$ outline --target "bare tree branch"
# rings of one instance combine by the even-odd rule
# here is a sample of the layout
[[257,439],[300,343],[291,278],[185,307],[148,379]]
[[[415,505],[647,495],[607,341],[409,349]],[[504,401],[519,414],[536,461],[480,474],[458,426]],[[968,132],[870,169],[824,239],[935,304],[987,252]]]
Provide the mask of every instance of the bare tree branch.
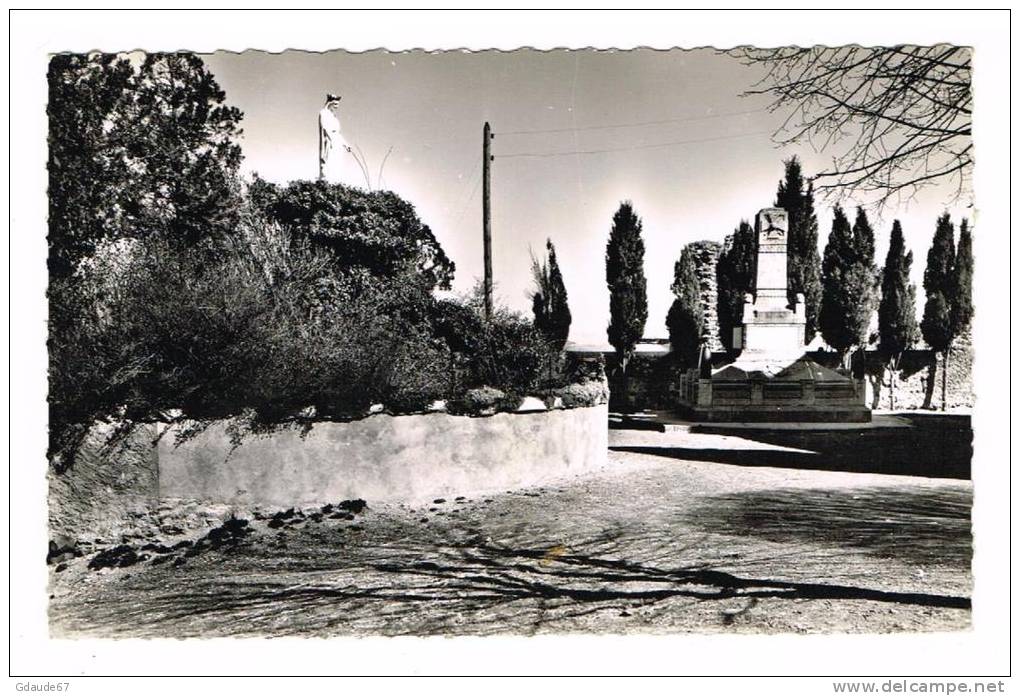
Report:
[[746,46],[727,52],[747,65],[764,69],[764,75],[746,94],[771,95],[770,111],[788,113],[772,138],[779,144],[806,143],[818,151],[833,152],[831,167],[814,175],[816,190],[839,196],[870,194],[867,203],[882,207],[890,198],[913,197],[922,187],[948,183],[955,200],[970,195],[973,160],[971,155],[972,101],[970,48],[937,44],[932,46],[863,47],[859,46],[761,49]]

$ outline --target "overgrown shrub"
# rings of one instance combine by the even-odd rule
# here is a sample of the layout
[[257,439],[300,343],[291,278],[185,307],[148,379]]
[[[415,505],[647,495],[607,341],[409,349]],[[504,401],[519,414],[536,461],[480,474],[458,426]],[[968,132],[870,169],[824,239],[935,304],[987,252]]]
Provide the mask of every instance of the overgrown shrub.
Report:
[[140,66],[114,56],[55,57],[50,66],[50,224],[49,351],[50,457],[57,468],[68,466],[95,421],[118,423],[117,433],[126,434],[132,423],[171,422],[182,424],[185,437],[218,420],[229,419],[231,438],[313,418],[343,419],[363,417],[372,404],[383,403],[390,412],[415,412],[440,399],[485,401],[478,393],[500,392],[497,408],[512,408],[526,392],[565,384],[559,353],[524,318],[501,309],[491,321],[482,321],[480,295],[461,302],[435,300],[433,290],[449,288],[455,268],[412,204],[391,192],[361,190],[320,181],[299,181],[280,187],[258,179],[248,188],[240,183],[239,111],[226,105],[224,94],[198,57],[188,54],[148,55]]
[[549,357],[549,350],[543,336],[530,322],[514,317],[504,317],[485,324],[479,338],[477,351],[469,355],[470,383],[474,385],[491,385],[508,392],[522,394],[537,387],[542,377],[542,371]]
[[382,372],[378,377],[380,389],[380,402],[392,413],[408,413],[425,411],[434,401],[446,399],[456,391],[458,382],[452,353],[442,342],[434,339],[420,326],[414,334],[395,342],[393,355],[385,362]]
[[590,381],[581,383],[570,384],[551,391],[547,393],[547,405],[550,398],[554,403],[556,398],[560,399],[562,408],[574,408],[595,406],[608,403],[609,395],[608,385],[604,382]]
[[527,319],[501,308],[490,321],[484,321],[476,300],[436,300],[432,294],[432,278],[412,270],[387,279],[362,268],[338,269],[332,254],[293,237],[280,226],[247,209],[239,233],[215,248],[196,249],[155,236],[133,242],[117,254],[118,263],[99,264],[80,277],[55,281],[50,287],[51,311],[64,328],[51,335],[51,454],[65,456],[76,451],[90,424],[98,420],[125,424],[159,422],[184,423],[179,433],[185,440],[218,420],[230,420],[231,440],[293,424],[306,425],[312,420],[346,420],[365,417],[373,404],[382,404],[390,414],[422,412],[436,400],[447,400],[453,412],[477,414],[516,409],[524,395],[562,386],[571,381],[560,355]]
[[565,383],[602,382],[606,380],[606,370],[605,359],[601,354],[591,357],[568,353],[565,357],[563,369]]
[[507,396],[505,392],[495,388],[488,386],[469,389],[459,396],[448,403],[448,411],[457,414],[484,415],[494,413],[503,403]]
[[278,186],[257,178],[251,188],[251,197],[256,207],[272,221],[287,227],[297,236],[330,253],[342,271],[361,267],[377,277],[390,278],[409,272],[415,273],[431,287],[449,288],[455,269],[428,226],[422,223],[411,203],[390,191],[369,191],[323,181],[295,181],[285,186]]

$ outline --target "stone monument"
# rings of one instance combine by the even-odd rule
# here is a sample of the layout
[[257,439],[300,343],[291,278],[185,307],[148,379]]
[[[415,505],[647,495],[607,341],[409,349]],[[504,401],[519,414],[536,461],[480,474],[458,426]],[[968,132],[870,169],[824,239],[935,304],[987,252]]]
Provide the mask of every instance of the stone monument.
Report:
[[799,293],[790,307],[787,279],[787,250],[789,227],[787,211],[777,208],[765,208],[756,217],[757,248],[754,293],[746,294],[741,327],[734,329],[733,345],[741,350],[737,359],[717,367],[712,366],[710,351],[702,351],[701,364],[680,377],[679,409],[694,420],[715,421],[833,421],[858,422],[870,420],[870,412],[865,405],[865,390],[862,382],[815,363],[805,353],[805,297]]
[[803,295],[799,294],[792,308],[789,307],[787,280],[787,249],[789,225],[787,211],[777,208],[768,208],[759,212],[756,219],[756,233],[757,247],[754,295],[746,295],[741,330],[741,341],[733,344],[750,353],[761,353],[777,356],[803,353],[806,320]]

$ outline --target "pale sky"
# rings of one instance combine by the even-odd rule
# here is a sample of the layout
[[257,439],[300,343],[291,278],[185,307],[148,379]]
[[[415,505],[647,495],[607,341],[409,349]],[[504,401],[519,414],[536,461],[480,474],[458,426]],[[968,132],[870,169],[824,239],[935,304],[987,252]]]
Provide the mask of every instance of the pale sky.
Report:
[[[772,205],[784,158],[798,154],[808,175],[826,166],[832,153],[815,153],[807,146],[777,150],[769,137],[783,117],[762,112],[767,98],[739,96],[756,81],[757,72],[709,49],[660,51],[401,52],[331,53],[220,53],[203,57],[233,105],[244,111],[244,169],[278,183],[317,176],[317,114],[328,91],[343,95],[339,116],[345,140],[364,151],[374,187],[382,160],[392,147],[383,172],[383,185],[411,201],[457,266],[454,290],[467,291],[482,274],[480,169],[483,122],[489,121],[494,131],[492,181],[493,268],[499,301],[529,314],[530,252],[541,253],[547,236],[555,243],[573,314],[571,341],[605,343],[608,308],[604,256],[612,215],[622,200],[630,199],[644,223],[649,304],[646,337],[664,337],[674,263],[685,243],[703,239],[721,241],[743,219],[752,220],[758,209]],[[951,196],[947,186],[924,191],[909,207],[888,210],[876,221],[877,263],[882,264],[893,218],[901,219],[909,248],[913,250],[919,309],[924,297],[920,283],[935,221]],[[826,202],[816,201],[821,249],[829,233],[832,215]],[[959,205],[949,208],[955,223],[972,212]],[[351,183],[365,185],[360,170],[352,169]]]

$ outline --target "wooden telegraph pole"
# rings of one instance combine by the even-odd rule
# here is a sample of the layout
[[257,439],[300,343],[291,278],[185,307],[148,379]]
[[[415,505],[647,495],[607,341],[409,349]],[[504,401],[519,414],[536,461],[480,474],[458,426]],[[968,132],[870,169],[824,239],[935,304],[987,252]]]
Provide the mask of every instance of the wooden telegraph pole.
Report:
[[489,123],[485,122],[483,130],[483,153],[482,174],[483,178],[482,201],[483,227],[484,271],[483,289],[484,293],[484,308],[486,320],[491,320],[493,309],[493,282],[491,236],[491,209],[490,192],[491,162],[493,158],[490,152],[490,144],[493,137]]

